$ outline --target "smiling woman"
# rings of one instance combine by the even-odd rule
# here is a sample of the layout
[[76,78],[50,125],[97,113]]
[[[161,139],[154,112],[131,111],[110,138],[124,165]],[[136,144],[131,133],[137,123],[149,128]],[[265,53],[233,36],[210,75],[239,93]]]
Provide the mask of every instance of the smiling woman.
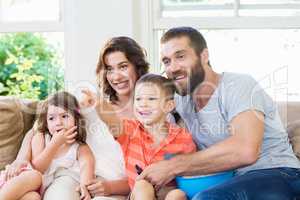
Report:
[[[115,37],[108,40],[101,51],[98,62],[96,71],[97,75],[98,83],[102,96],[101,98],[108,100],[107,103],[113,108],[114,112],[118,117],[123,118],[133,118],[132,99],[132,95],[135,84],[138,79],[143,75],[148,72],[149,67],[144,50],[131,38],[121,36],[123,37]],[[108,119],[107,123],[111,123]]]
[[[127,79],[130,83],[128,83],[128,87],[132,83],[135,84],[135,82],[139,77],[148,72],[149,66],[146,60],[146,56],[143,50],[133,39],[126,37],[116,37],[107,41],[102,50],[100,55],[99,60],[96,71],[98,79],[99,86],[103,93],[108,96],[110,101],[115,104],[119,102],[120,95],[113,87],[113,83],[120,83],[121,78],[123,80]],[[117,80],[114,82],[112,82],[116,74]],[[131,80],[129,81],[129,76],[132,77]],[[121,84],[120,87],[124,87]]]
[[119,52],[113,52],[107,55],[105,61],[107,63],[106,70],[106,76],[107,80],[112,88],[113,89],[115,90],[118,95],[117,98],[122,98],[122,96],[128,96],[133,89],[134,87],[134,83],[136,82],[137,78],[133,64],[125,57],[124,53],[117,51]]

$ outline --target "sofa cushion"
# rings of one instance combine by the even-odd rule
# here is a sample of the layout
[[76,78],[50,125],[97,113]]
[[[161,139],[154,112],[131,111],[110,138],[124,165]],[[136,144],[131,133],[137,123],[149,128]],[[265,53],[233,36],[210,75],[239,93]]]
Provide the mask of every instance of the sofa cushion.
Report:
[[287,130],[289,134],[290,141],[293,147],[294,152],[296,156],[297,156],[299,160],[300,158],[300,120],[295,122],[294,123],[289,125],[287,129]]
[[14,160],[18,152],[21,143],[23,138],[23,128],[24,128],[22,112],[21,111],[19,102],[17,99],[10,97],[0,97],[0,153],[0,170],[7,164]]
[[31,129],[34,123],[36,115],[36,111],[38,103],[38,101],[26,100],[22,100],[24,99],[20,100],[20,106],[22,113],[23,117],[23,121],[24,125],[23,132],[24,135]]
[[286,128],[289,135],[290,141],[292,145],[294,152],[299,159],[300,159],[300,102],[277,102],[278,107],[281,118],[283,123]]

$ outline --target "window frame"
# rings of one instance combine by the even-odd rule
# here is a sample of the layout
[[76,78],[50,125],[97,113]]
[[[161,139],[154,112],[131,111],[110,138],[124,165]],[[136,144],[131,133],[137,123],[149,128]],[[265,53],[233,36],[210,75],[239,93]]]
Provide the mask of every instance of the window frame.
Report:
[[[142,0],[141,5],[142,10],[141,14],[144,19],[141,27],[142,31],[141,30],[143,44],[147,50],[149,58],[149,62],[152,63],[151,71],[160,73],[160,62],[158,57],[159,53],[159,47],[157,43],[158,39],[158,32],[172,27],[181,26],[190,26],[197,29],[216,30],[220,29],[224,30],[229,29],[300,29],[300,16],[271,16],[267,17],[259,16],[239,16],[239,8],[255,9],[260,8],[262,9],[267,8],[291,8],[291,6],[287,4],[274,4],[270,5],[266,4],[244,5],[240,5],[240,0],[233,0],[234,4],[234,15],[229,17],[165,17],[161,16],[163,7],[160,0],[155,1],[149,0]],[[297,8],[300,8],[300,4],[297,4]],[[210,5],[210,9],[213,9],[213,5]]]
[[[59,20],[57,21],[43,21],[23,22],[3,22],[3,21],[0,14],[0,33],[21,32],[64,32],[65,11],[65,1],[63,0],[59,0],[59,7],[60,5],[59,12]],[[0,13],[2,8],[1,4],[1,0],[0,1]]]

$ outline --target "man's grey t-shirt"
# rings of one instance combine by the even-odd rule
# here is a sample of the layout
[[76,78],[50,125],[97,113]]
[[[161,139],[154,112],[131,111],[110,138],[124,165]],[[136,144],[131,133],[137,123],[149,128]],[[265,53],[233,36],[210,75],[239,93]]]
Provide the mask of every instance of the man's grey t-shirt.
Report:
[[[255,164],[238,169],[236,173],[241,174],[251,170],[280,167],[300,168],[300,163],[294,154],[288,139],[288,135],[281,122],[278,110],[272,100],[254,79],[250,76],[242,74],[228,73],[223,73],[217,87],[206,106],[198,112],[195,111],[195,106],[190,95],[185,96],[175,95],[176,107],[177,111],[183,119],[192,135],[195,142],[200,150],[206,148],[227,138],[231,135],[228,130],[231,121],[235,116],[244,111],[253,110],[262,112],[265,118],[264,125],[264,136],[260,155],[258,160]],[[236,151],[240,150],[238,145]]]

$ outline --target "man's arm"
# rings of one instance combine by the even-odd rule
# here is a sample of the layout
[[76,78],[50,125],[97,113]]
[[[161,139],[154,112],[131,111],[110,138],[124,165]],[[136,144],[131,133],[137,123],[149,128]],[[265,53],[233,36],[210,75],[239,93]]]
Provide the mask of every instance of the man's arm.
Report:
[[80,166],[80,183],[81,185],[85,185],[89,182],[95,178],[95,160],[92,152],[88,146],[89,145],[82,145],[84,144],[80,145],[78,152],[78,159]]
[[214,173],[228,170],[250,165],[256,162],[259,156],[261,146],[263,138],[264,128],[264,116],[261,112],[249,110],[241,113],[232,119],[230,126],[230,132],[232,136],[204,150],[188,155],[179,155],[168,161],[164,161],[151,165],[144,170],[139,179],[143,179],[144,178],[156,185],[163,185],[172,180],[177,175],[192,175],[197,174],[197,175]]

